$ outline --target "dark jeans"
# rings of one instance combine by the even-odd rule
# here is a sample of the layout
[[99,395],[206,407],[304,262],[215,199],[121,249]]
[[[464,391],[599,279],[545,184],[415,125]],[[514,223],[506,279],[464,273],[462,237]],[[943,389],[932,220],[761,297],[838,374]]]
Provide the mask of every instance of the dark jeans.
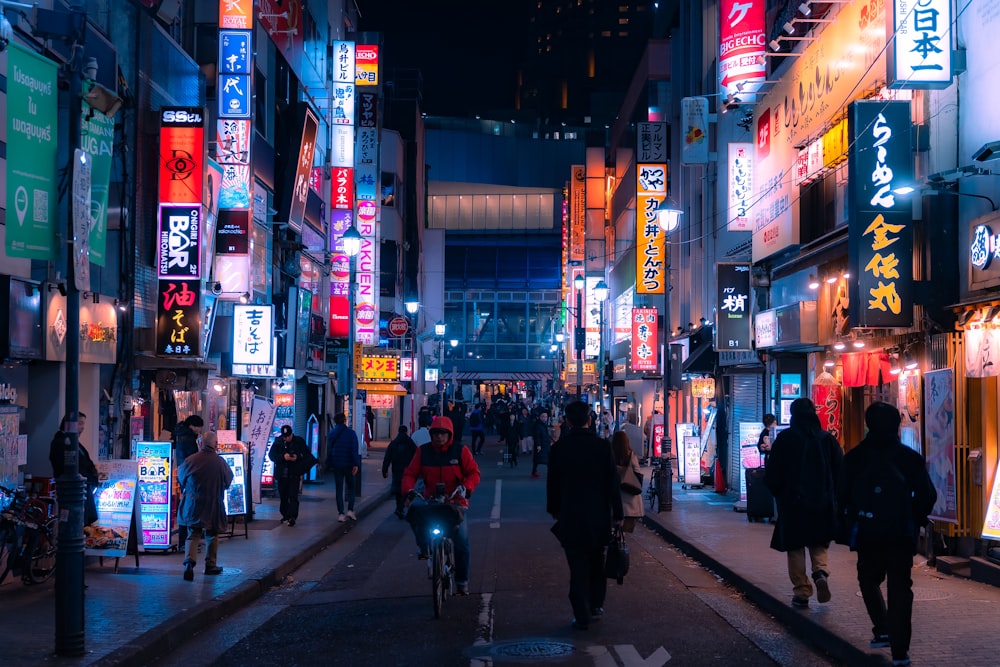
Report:
[[606,597],[607,583],[604,570],[604,546],[587,549],[583,548],[564,548],[570,572],[570,584],[569,597],[576,621],[583,626],[589,624],[592,611],[603,606]]
[[471,449],[474,454],[478,454],[482,452],[482,449],[485,443],[485,434],[483,430],[474,430],[476,429],[470,431],[471,435]]
[[297,520],[299,511],[299,499],[300,477],[296,475],[286,477],[277,477],[277,483],[280,500],[280,513],[283,519],[293,519]]
[[[903,658],[908,652],[912,633],[911,619],[913,598],[911,573],[913,558],[910,544],[859,548],[857,566],[859,587],[869,616],[872,621],[874,635],[888,634],[893,658]],[[883,580],[887,581],[888,607],[881,593],[880,586]]]
[[334,474],[336,498],[338,513],[342,515],[345,511],[345,497],[348,511],[353,511],[355,502],[354,477],[351,473],[352,467],[333,467]]
[[[467,522],[463,520],[458,525],[453,527],[450,536],[453,540],[455,557],[455,583],[468,583],[471,560],[471,552],[467,526]],[[408,516],[419,548],[423,550],[427,545],[428,526],[426,520],[416,519],[420,507],[425,505],[425,501],[417,498],[410,507],[412,514]]]

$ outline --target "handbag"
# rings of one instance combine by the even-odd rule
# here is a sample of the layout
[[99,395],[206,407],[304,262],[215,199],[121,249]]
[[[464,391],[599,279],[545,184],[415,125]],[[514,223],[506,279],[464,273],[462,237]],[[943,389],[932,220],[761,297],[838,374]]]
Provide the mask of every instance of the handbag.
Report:
[[625,472],[621,480],[620,485],[621,491],[631,495],[640,495],[642,492],[642,483],[643,481],[641,473],[637,473],[630,465],[625,467]]
[[625,541],[623,529],[619,526],[612,531],[612,538],[607,549],[605,564],[605,574],[608,579],[616,579],[618,584],[622,585],[624,576],[628,573],[630,561],[629,548]]

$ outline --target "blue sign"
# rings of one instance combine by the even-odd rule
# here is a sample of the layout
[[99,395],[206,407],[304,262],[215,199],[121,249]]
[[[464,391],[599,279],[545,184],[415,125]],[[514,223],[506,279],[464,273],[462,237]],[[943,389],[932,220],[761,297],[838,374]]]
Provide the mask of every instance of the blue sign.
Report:
[[225,74],[250,74],[251,51],[251,31],[244,31],[222,30],[219,34],[219,72]]
[[250,118],[250,76],[238,74],[221,74],[218,78],[218,85],[219,113],[220,117],[237,118]]

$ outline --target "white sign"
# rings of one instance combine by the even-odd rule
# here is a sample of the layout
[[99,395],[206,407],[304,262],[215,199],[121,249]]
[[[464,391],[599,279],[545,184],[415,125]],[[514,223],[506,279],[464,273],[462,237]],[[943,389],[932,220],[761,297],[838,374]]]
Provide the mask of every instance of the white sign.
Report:
[[[249,448],[252,465],[252,479],[260,480],[263,471],[264,455],[270,439],[272,425],[276,410],[275,404],[265,398],[255,397],[252,404],[250,424],[244,435],[244,439]],[[261,500],[261,493],[260,484],[254,484],[252,488],[253,502],[259,504]]]
[[895,35],[890,56],[889,77],[892,88],[943,88],[949,86],[952,80],[952,25],[951,0],[893,0]]
[[708,160],[708,134],[709,130],[708,117],[708,99],[704,97],[684,97],[681,101],[681,119],[683,135],[681,150],[681,164],[706,164]]
[[752,226],[749,215],[749,209],[752,203],[753,187],[753,145],[749,143],[729,143],[728,148],[729,205],[727,231],[752,231]]
[[333,52],[334,56],[332,66],[333,80],[335,84],[335,88],[344,83],[351,83],[352,89],[355,82],[356,71],[355,41],[340,41],[338,40],[333,42]]
[[233,330],[233,362],[239,364],[268,366],[273,360],[273,344],[274,340],[273,321],[273,305],[234,305]]
[[772,347],[777,344],[777,321],[776,312],[774,309],[765,311],[756,314],[754,321],[755,333],[755,347],[759,349],[761,348]]

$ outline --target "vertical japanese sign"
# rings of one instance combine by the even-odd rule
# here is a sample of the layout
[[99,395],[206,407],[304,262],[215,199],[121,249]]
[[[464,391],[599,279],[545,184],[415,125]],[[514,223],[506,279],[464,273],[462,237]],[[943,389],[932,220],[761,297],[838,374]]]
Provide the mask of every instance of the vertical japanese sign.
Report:
[[135,447],[137,466],[137,485],[139,508],[139,525],[141,532],[143,546],[147,549],[164,550],[170,548],[171,536],[171,485],[173,476],[171,442],[138,442]]
[[376,86],[379,84],[378,67],[378,45],[355,45],[355,66],[356,72],[355,84],[359,86],[365,85],[370,86]]
[[339,125],[354,125],[355,113],[355,79],[356,75],[354,42],[335,41],[333,47],[334,60],[333,65],[333,73],[334,77],[332,98],[330,102],[332,124]]
[[667,280],[665,265],[666,256],[665,233],[659,228],[657,212],[659,205],[666,197],[666,164],[637,164],[636,215],[636,294],[662,294]]
[[192,204],[201,205],[204,193],[205,157],[204,114],[200,108],[188,107],[164,107],[160,114],[159,200],[161,204]]
[[749,210],[752,204],[753,184],[753,144],[733,142],[728,145],[728,198],[729,208],[727,216],[727,231],[752,231],[752,225],[749,215]]
[[750,302],[751,279],[751,266],[746,263],[718,263],[717,268],[717,302],[718,314],[717,319],[715,349],[720,352],[729,351],[748,351],[753,349],[751,342],[752,334],[752,326]]
[[867,100],[852,103],[849,114],[849,193],[848,197],[850,274],[857,278],[850,282],[850,321],[859,327],[909,327],[913,322],[912,211],[910,201],[893,195],[893,189],[913,180],[913,161],[910,138],[910,103],[906,101],[887,101]]
[[222,178],[219,195],[218,206],[220,210],[231,209],[249,209],[251,205],[251,172],[250,168],[252,129],[252,121],[225,118],[217,120],[216,149],[216,160],[222,168]]
[[631,340],[631,367],[633,371],[656,371],[658,367],[658,352],[659,342],[658,337],[657,308],[633,308],[631,318],[632,327]]
[[569,261],[582,263],[585,259],[585,222],[586,200],[586,174],[584,165],[572,165],[571,171],[569,217],[570,217],[569,234]]
[[887,79],[891,88],[922,89],[948,88],[952,80],[952,53],[951,38],[953,27],[951,0],[892,0],[892,22],[887,29],[892,43],[887,57],[888,73]]
[[708,119],[708,99],[704,97],[683,97],[681,101],[681,121],[684,134],[681,149],[681,163],[686,165],[699,164],[707,164],[709,156],[708,141],[709,124]]
[[55,235],[58,219],[56,171],[58,130],[57,105],[57,64],[11,41],[7,54],[6,141],[6,251],[9,256],[52,261],[56,258]]
[[157,255],[158,277],[163,278],[197,278],[201,276],[200,262],[201,258],[200,243],[201,215],[201,205],[180,206],[162,205],[159,208],[159,231],[157,247]]
[[[91,164],[89,253],[90,261],[100,266],[105,266],[106,258],[107,204],[113,155],[114,133],[114,121],[95,109],[90,109],[84,114],[81,130],[81,147],[89,155]],[[89,106],[84,98],[83,104]]]
[[[262,480],[265,453],[270,441],[271,430],[275,415],[276,407],[273,403],[265,398],[255,396],[252,403],[249,430],[243,434],[243,438],[247,442],[250,454],[251,464],[251,479]],[[261,491],[259,483],[252,486],[252,501],[258,505],[261,501]]]
[[233,363],[253,365],[270,365],[273,360],[273,342],[274,338],[273,323],[273,305],[242,305],[236,304],[234,308],[233,324],[234,328],[233,337]]
[[156,354],[160,356],[187,357],[201,357],[201,315],[200,311],[201,297],[199,280],[160,280],[157,301],[156,344]]
[[297,159],[288,212],[288,221],[291,227],[296,230],[301,230],[304,218],[309,189],[309,181],[314,159],[316,135],[318,128],[318,121],[311,109],[305,106],[302,121],[302,130],[298,146]]
[[724,98],[731,94],[740,97],[742,102],[755,102],[754,92],[765,79],[767,65],[764,57],[766,42],[766,27],[765,0],[721,0],[719,7],[720,28],[719,33],[720,51],[719,55],[720,95]]

